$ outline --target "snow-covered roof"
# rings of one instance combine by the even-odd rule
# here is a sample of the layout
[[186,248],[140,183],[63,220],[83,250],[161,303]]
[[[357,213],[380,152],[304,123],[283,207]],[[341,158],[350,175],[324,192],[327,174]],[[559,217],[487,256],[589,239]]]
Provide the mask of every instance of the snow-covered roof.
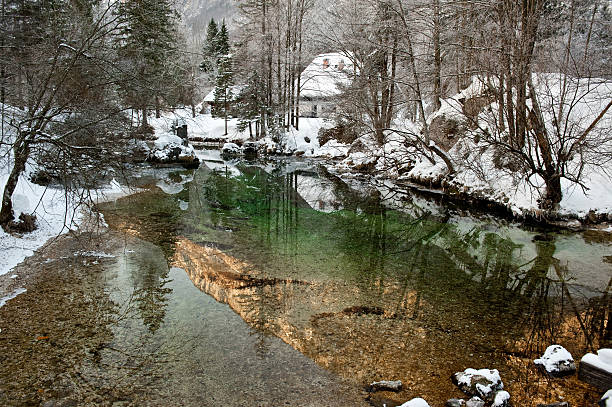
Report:
[[309,98],[321,98],[334,96],[341,93],[341,87],[350,84],[351,80],[349,76],[353,74],[353,63],[347,55],[340,53],[328,53],[318,55],[305,69],[300,76],[301,96]]

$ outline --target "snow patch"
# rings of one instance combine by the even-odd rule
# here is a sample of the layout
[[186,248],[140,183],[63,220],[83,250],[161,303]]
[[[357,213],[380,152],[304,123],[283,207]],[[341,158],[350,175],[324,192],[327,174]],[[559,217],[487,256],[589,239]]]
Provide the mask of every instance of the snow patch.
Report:
[[400,406],[398,407],[430,407],[430,405],[422,398],[415,398],[409,401],[408,401]]
[[19,295],[27,291],[25,288],[19,288],[8,295],[4,297],[0,298],[0,307],[4,306],[9,300],[13,299]]

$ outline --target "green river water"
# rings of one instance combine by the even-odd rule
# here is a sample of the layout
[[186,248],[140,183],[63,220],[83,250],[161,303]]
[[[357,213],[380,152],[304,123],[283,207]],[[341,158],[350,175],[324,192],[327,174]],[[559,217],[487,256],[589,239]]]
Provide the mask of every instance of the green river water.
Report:
[[[413,397],[424,397],[433,407],[461,394],[450,382],[450,374],[469,368],[498,368],[516,405],[533,405],[545,401],[573,400],[575,406],[595,400],[598,392],[572,378],[554,382],[543,377],[531,363],[549,344],[560,343],[577,357],[611,343],[609,320],[612,246],[609,232],[580,232],[525,228],[491,216],[468,214],[467,209],[443,205],[418,196],[373,187],[362,181],[345,182],[307,161],[286,160],[262,164],[213,162],[195,171],[164,172],[152,179],[161,186],[100,207],[111,228],[139,238],[141,243],[127,247],[108,271],[107,288],[124,316],[113,330],[113,346],[138,354],[147,370],[162,366],[152,378],[151,400],[173,400],[169,405],[325,405],[334,406],[399,404]],[[363,389],[369,382],[383,379],[404,381],[403,392],[368,395]],[[104,357],[117,358],[111,351]]]

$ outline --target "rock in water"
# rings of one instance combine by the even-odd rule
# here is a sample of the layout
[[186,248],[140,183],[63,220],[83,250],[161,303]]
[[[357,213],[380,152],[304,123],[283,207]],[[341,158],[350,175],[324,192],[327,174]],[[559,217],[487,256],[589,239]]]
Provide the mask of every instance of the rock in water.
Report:
[[257,156],[257,146],[255,142],[248,141],[243,144],[242,148],[242,152],[246,159],[255,159]]
[[480,397],[474,396],[466,402],[466,407],[484,407],[485,405],[485,403]]
[[482,369],[478,370],[469,368],[462,372],[455,373],[452,377],[453,382],[465,393],[470,396],[477,396],[487,401],[492,401],[497,391],[503,390],[503,384],[497,369]]
[[551,345],[545,350],[544,354],[541,358],[534,360],[534,363],[542,368],[550,375],[554,377],[561,377],[573,374],[577,370],[572,355],[563,347],[559,345]]
[[463,407],[466,405],[465,401],[466,400],[453,398],[446,401],[446,407]]
[[415,398],[409,401],[408,401],[400,406],[398,407],[430,407],[430,406],[424,399],[420,398]]
[[604,394],[598,403],[599,406],[602,407],[612,407],[612,389],[610,389]]
[[222,148],[221,153],[224,158],[231,158],[239,156],[241,152],[241,148],[236,144],[234,143],[225,143]]
[[393,381],[383,380],[384,381],[379,381],[371,383],[368,390],[374,392],[379,391],[390,391],[397,392],[401,391],[402,387],[402,382],[398,380]]
[[510,394],[506,391],[501,390],[495,393],[491,407],[507,407],[509,406]]

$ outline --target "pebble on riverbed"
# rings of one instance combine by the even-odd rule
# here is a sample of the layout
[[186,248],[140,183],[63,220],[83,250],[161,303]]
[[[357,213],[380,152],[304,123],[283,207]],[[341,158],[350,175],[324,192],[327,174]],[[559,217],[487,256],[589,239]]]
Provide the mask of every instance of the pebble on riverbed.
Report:
[[390,381],[386,380],[382,380],[384,381],[379,381],[371,383],[368,387],[368,391],[372,392],[381,391],[388,391],[397,392],[401,391],[402,387],[402,382],[399,380]]
[[545,351],[542,357],[534,360],[534,363],[545,371],[548,375],[555,377],[561,377],[574,374],[576,370],[576,366],[572,355],[563,347],[559,345],[550,345]]

